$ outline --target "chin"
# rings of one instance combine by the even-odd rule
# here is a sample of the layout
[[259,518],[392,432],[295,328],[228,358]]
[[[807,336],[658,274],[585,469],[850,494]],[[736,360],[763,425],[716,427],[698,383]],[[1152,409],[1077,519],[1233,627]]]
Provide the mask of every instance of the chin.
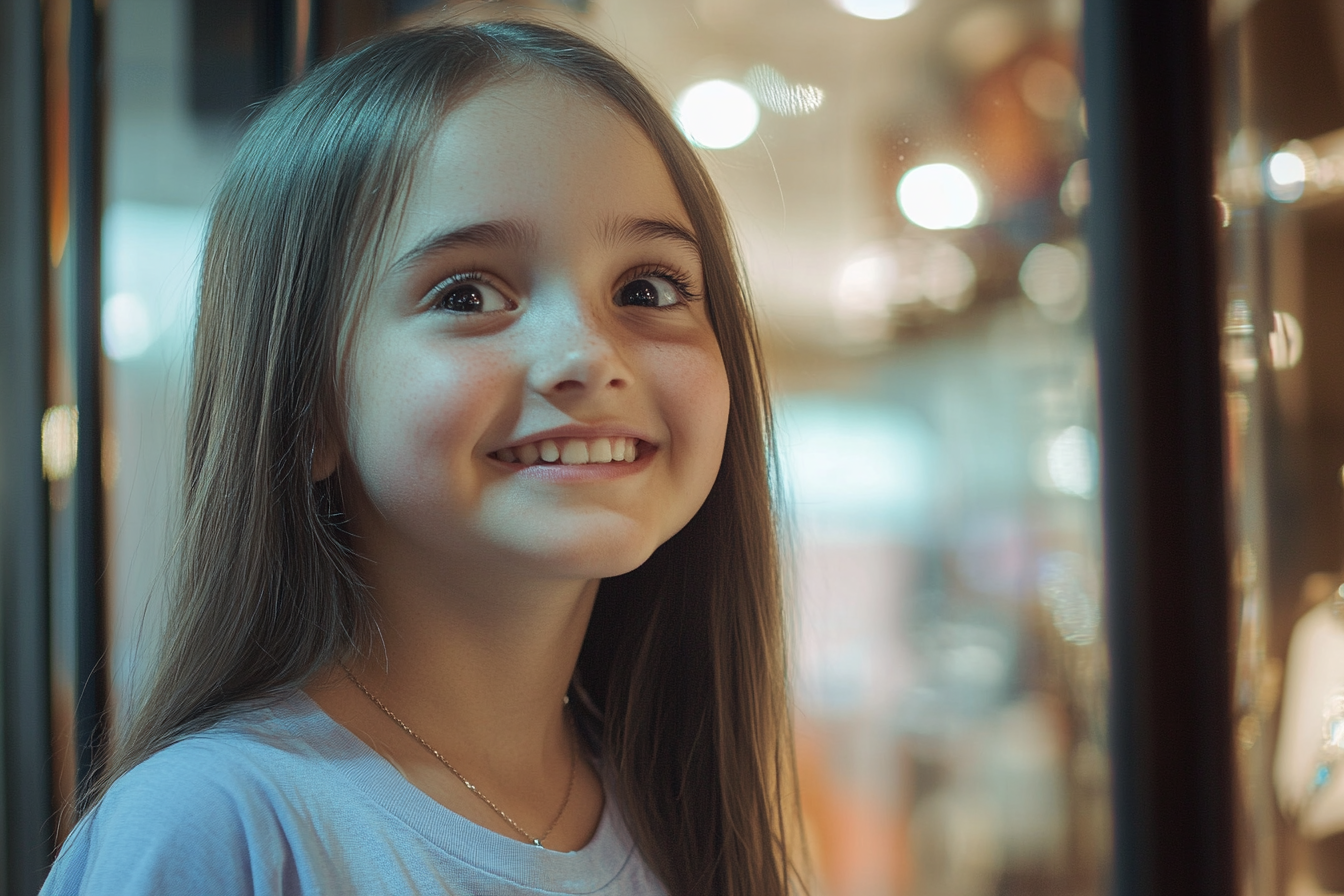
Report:
[[647,561],[659,545],[617,546],[609,543],[585,549],[552,553],[544,557],[534,558],[541,570],[553,577],[568,579],[600,579],[623,575],[637,568]]
[[667,538],[649,536],[648,532],[612,531],[607,527],[598,527],[597,531],[581,531],[580,527],[573,527],[561,536],[526,545],[515,545],[513,553],[539,577],[570,579],[597,579],[623,575],[641,566]]

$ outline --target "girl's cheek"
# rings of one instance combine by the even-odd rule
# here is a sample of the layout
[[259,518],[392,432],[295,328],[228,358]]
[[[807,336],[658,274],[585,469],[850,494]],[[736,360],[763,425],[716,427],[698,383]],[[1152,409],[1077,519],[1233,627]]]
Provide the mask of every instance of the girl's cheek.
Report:
[[471,446],[492,420],[492,402],[498,391],[498,363],[469,351],[451,352],[422,346],[418,352],[413,346],[378,346],[385,350],[366,354],[354,384],[350,423],[352,452],[361,477],[371,491],[399,501],[430,485],[470,454]]
[[680,345],[665,347],[649,360],[665,405],[676,408],[677,419],[670,422],[674,430],[693,432],[697,439],[722,439],[728,413],[729,391],[726,369],[716,344],[712,341],[702,345]]

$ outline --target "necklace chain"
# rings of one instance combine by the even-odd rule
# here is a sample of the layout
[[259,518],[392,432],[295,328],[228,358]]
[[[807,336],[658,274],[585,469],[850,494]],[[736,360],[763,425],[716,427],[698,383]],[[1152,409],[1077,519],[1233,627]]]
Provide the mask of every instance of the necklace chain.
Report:
[[346,674],[359,690],[406,733],[421,745],[455,776],[473,794],[497,814],[526,841],[539,848],[544,848],[543,843],[548,838],[564,815],[571,797],[576,775],[577,751],[571,744],[571,756],[569,780],[563,801],[555,817],[544,833],[536,837],[528,833],[495,803],[485,795],[433,747],[396,715],[356,677],[350,669],[341,663]]

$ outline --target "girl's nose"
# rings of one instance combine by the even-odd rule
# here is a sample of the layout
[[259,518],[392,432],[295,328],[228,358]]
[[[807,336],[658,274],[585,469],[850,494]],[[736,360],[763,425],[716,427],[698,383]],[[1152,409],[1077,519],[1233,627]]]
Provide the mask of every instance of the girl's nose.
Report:
[[612,334],[607,333],[598,321],[577,309],[564,315],[568,319],[564,321],[548,321],[547,331],[529,372],[529,384],[533,390],[546,395],[625,387],[628,383],[628,373]]

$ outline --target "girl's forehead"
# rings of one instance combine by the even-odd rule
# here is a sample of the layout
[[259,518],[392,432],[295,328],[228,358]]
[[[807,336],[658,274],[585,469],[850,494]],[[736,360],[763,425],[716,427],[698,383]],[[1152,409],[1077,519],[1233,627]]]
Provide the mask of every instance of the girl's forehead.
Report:
[[421,215],[504,216],[512,218],[567,209],[575,216],[606,213],[629,214],[652,206],[665,215],[682,207],[663,160],[651,141],[627,113],[613,103],[572,86],[533,76],[487,86],[447,114],[426,145],[405,198],[405,208],[411,219]]

